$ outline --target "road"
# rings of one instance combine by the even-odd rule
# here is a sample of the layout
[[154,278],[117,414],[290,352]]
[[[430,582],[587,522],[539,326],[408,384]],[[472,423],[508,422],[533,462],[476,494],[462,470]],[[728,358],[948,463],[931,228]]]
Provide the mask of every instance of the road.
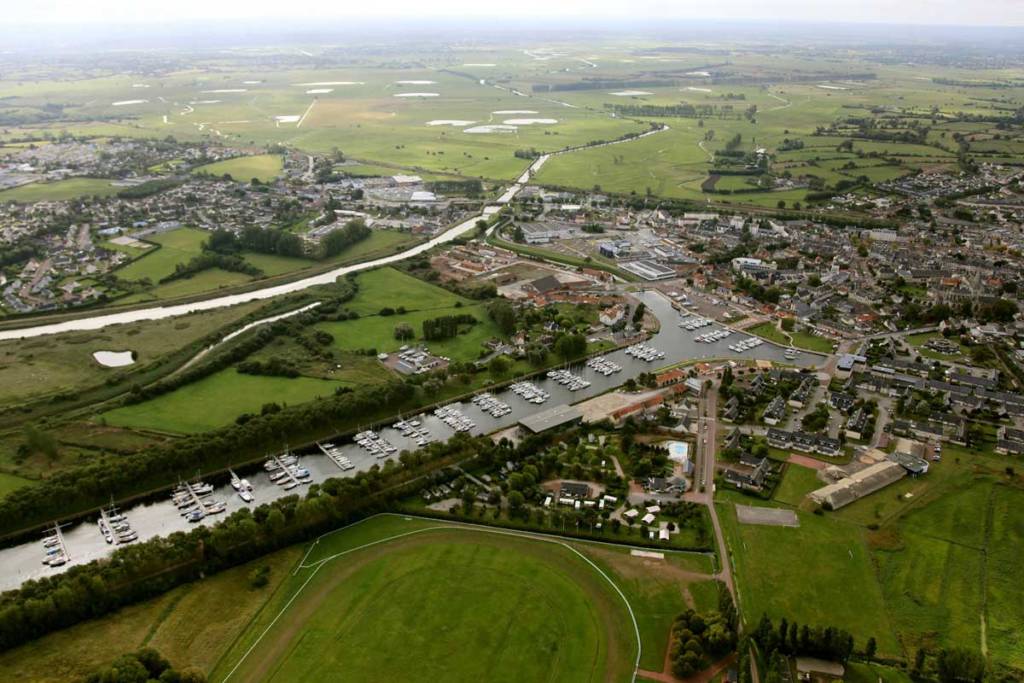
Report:
[[668,130],[668,126],[664,125],[633,137],[590,145],[581,145],[546,154],[536,159],[495,203],[484,207],[481,213],[469,218],[427,241],[395,254],[370,261],[349,265],[292,282],[236,294],[220,296],[184,304],[137,309],[115,313],[100,314],[54,323],[0,330],[0,340],[22,339],[66,332],[99,330],[111,325],[147,320],[158,320],[260,300],[264,300],[322,285],[332,284],[342,276],[398,262],[428,251],[439,245],[447,243],[475,229],[479,221],[491,217],[508,204],[550,157],[596,147],[627,143]]
[[[686,495],[687,500],[704,504],[708,507],[721,563],[721,568],[716,578],[724,582],[733,598],[736,602],[736,593],[727,546],[714,503],[714,483],[716,467],[717,416],[718,389],[713,383],[703,397],[700,406],[701,413],[699,438],[696,449],[697,457],[697,470],[699,478],[695,483],[694,491]],[[700,484],[704,484],[704,491],[700,490]]]

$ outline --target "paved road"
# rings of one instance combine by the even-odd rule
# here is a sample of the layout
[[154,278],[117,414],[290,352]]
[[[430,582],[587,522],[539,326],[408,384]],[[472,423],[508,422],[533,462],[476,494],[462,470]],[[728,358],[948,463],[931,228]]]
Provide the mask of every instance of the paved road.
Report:
[[[701,503],[708,507],[722,568],[716,577],[725,583],[735,602],[736,593],[727,546],[714,503],[714,482],[716,466],[717,416],[718,388],[713,384],[705,393],[700,405],[701,415],[700,421],[701,427],[697,447],[699,480],[692,496],[688,496],[688,500]],[[700,481],[705,483],[705,491],[700,491]]]

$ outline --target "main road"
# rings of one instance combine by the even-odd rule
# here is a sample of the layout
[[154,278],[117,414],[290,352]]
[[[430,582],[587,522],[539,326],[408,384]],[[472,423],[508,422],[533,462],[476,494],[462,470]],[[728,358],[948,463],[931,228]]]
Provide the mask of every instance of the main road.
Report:
[[667,125],[633,137],[607,142],[570,148],[539,156],[506,191],[491,205],[486,206],[480,213],[452,227],[431,239],[401,252],[373,260],[341,267],[292,282],[236,294],[220,296],[184,304],[154,307],[85,317],[55,323],[0,330],[0,341],[35,337],[66,332],[97,330],[113,325],[148,320],[164,319],[197,312],[232,306],[253,301],[264,300],[314,287],[333,283],[342,276],[398,262],[428,251],[439,245],[450,242],[475,228],[479,221],[491,217],[512,200],[551,157],[593,147],[600,147],[632,141],[667,130]]

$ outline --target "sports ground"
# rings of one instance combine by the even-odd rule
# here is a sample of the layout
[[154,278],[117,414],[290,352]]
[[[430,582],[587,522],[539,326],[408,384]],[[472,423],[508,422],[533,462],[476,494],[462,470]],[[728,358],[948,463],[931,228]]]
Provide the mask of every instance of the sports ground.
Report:
[[251,681],[327,680],[343,671],[345,681],[630,681],[639,660],[638,629],[626,597],[606,572],[566,543],[503,532],[388,516],[322,538],[216,667],[212,680]]

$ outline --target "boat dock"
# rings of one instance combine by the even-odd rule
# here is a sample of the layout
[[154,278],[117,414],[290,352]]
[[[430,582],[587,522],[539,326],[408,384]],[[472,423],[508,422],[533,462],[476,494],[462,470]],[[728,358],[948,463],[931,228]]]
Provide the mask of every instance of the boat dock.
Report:
[[307,469],[299,467],[296,456],[286,453],[280,456],[272,456],[264,465],[272,481],[280,486],[285,490],[290,490],[310,481],[311,474]]
[[67,563],[70,559],[70,554],[67,548],[63,534],[59,523],[55,523],[51,534],[44,537],[43,544],[46,552],[46,556],[43,563],[52,567],[60,567]]
[[124,516],[114,507],[100,509],[100,518],[98,522],[99,529],[108,544],[126,544],[138,540],[138,534],[130,526]]
[[350,459],[343,454],[342,450],[332,443],[325,443],[315,442],[322,453],[328,457],[331,461],[343,471],[355,469],[355,466]]

